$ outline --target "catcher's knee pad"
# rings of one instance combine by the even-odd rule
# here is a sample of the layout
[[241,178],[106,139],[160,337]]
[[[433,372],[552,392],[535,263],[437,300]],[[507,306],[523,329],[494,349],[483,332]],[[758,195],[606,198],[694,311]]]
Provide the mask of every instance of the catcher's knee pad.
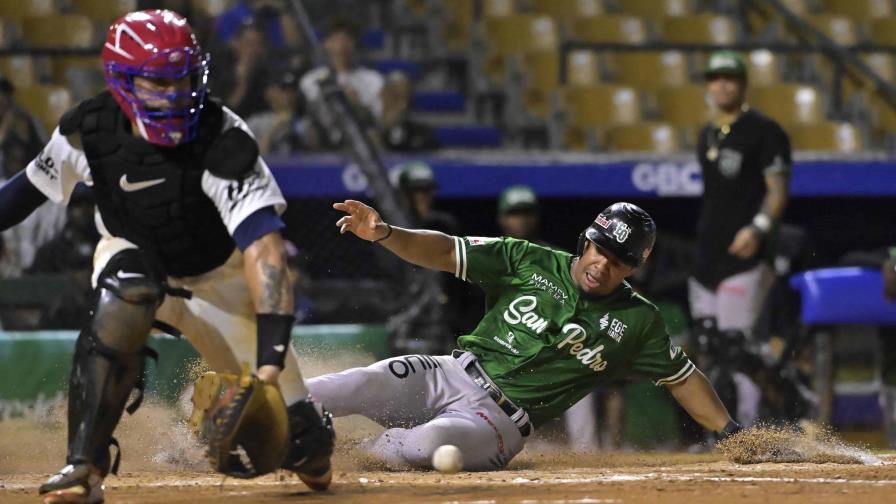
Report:
[[127,249],[117,254],[109,261],[98,279],[96,293],[96,305],[93,316],[93,327],[98,338],[103,344],[117,351],[130,352],[139,350],[143,345],[155,319],[155,311],[161,304],[165,297],[164,271],[149,255],[137,249]]
[[330,458],[333,452],[335,436],[331,414],[325,410],[319,410],[310,398],[306,398],[287,407],[289,420],[291,443],[283,468],[301,473],[327,472],[330,468]]

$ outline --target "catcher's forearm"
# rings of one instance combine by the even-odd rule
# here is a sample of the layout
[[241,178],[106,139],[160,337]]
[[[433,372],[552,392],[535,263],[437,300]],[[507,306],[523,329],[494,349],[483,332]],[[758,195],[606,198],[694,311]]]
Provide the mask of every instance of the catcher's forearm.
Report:
[[668,389],[673,396],[690,415],[695,420],[707,429],[720,433],[732,419],[704,374],[700,370],[696,370],[683,382],[667,386]]
[[261,237],[248,247],[244,253],[244,267],[252,299],[257,315],[257,368],[269,365],[283,369],[293,325],[296,320],[293,316],[294,298],[291,284],[289,280],[285,246],[279,232],[271,232]]
[[285,246],[279,232],[272,232],[261,237],[246,249],[244,253],[244,267],[253,303],[257,313],[292,314],[294,307],[293,293],[288,276],[288,270]]
[[438,231],[426,230],[410,230],[384,224],[378,224],[381,230],[380,236],[385,238],[377,242],[407,262],[423,267],[436,270],[451,272],[455,271],[455,245],[452,237]]

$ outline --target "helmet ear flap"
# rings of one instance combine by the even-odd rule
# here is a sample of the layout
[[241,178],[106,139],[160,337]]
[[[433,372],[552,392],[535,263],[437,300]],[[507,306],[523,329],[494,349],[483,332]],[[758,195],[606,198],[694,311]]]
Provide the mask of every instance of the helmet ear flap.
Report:
[[584,252],[586,237],[585,231],[582,231],[579,236],[579,237],[576,250],[576,255],[581,257]]

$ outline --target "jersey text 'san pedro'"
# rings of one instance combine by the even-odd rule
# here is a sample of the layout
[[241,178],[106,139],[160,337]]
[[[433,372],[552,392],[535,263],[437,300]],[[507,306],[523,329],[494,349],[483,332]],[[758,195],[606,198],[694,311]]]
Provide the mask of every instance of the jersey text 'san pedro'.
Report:
[[671,342],[657,308],[625,283],[611,296],[599,298],[583,297],[569,274],[574,255],[511,238],[456,237],[457,277],[481,286],[487,297],[487,313],[471,334],[458,338],[459,347],[476,355],[484,370],[509,398],[527,411],[536,426],[560,414],[590,392],[600,382],[623,376],[637,375],[649,378],[659,385],[673,384],[687,378],[695,368],[682,350]]

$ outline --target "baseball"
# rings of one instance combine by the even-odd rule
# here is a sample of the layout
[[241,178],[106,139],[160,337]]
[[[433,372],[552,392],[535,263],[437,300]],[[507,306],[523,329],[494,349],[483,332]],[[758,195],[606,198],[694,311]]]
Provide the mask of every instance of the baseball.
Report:
[[451,474],[459,472],[463,467],[463,460],[462,453],[459,448],[453,445],[443,445],[436,449],[433,455],[432,462],[433,467],[438,471],[442,473]]

